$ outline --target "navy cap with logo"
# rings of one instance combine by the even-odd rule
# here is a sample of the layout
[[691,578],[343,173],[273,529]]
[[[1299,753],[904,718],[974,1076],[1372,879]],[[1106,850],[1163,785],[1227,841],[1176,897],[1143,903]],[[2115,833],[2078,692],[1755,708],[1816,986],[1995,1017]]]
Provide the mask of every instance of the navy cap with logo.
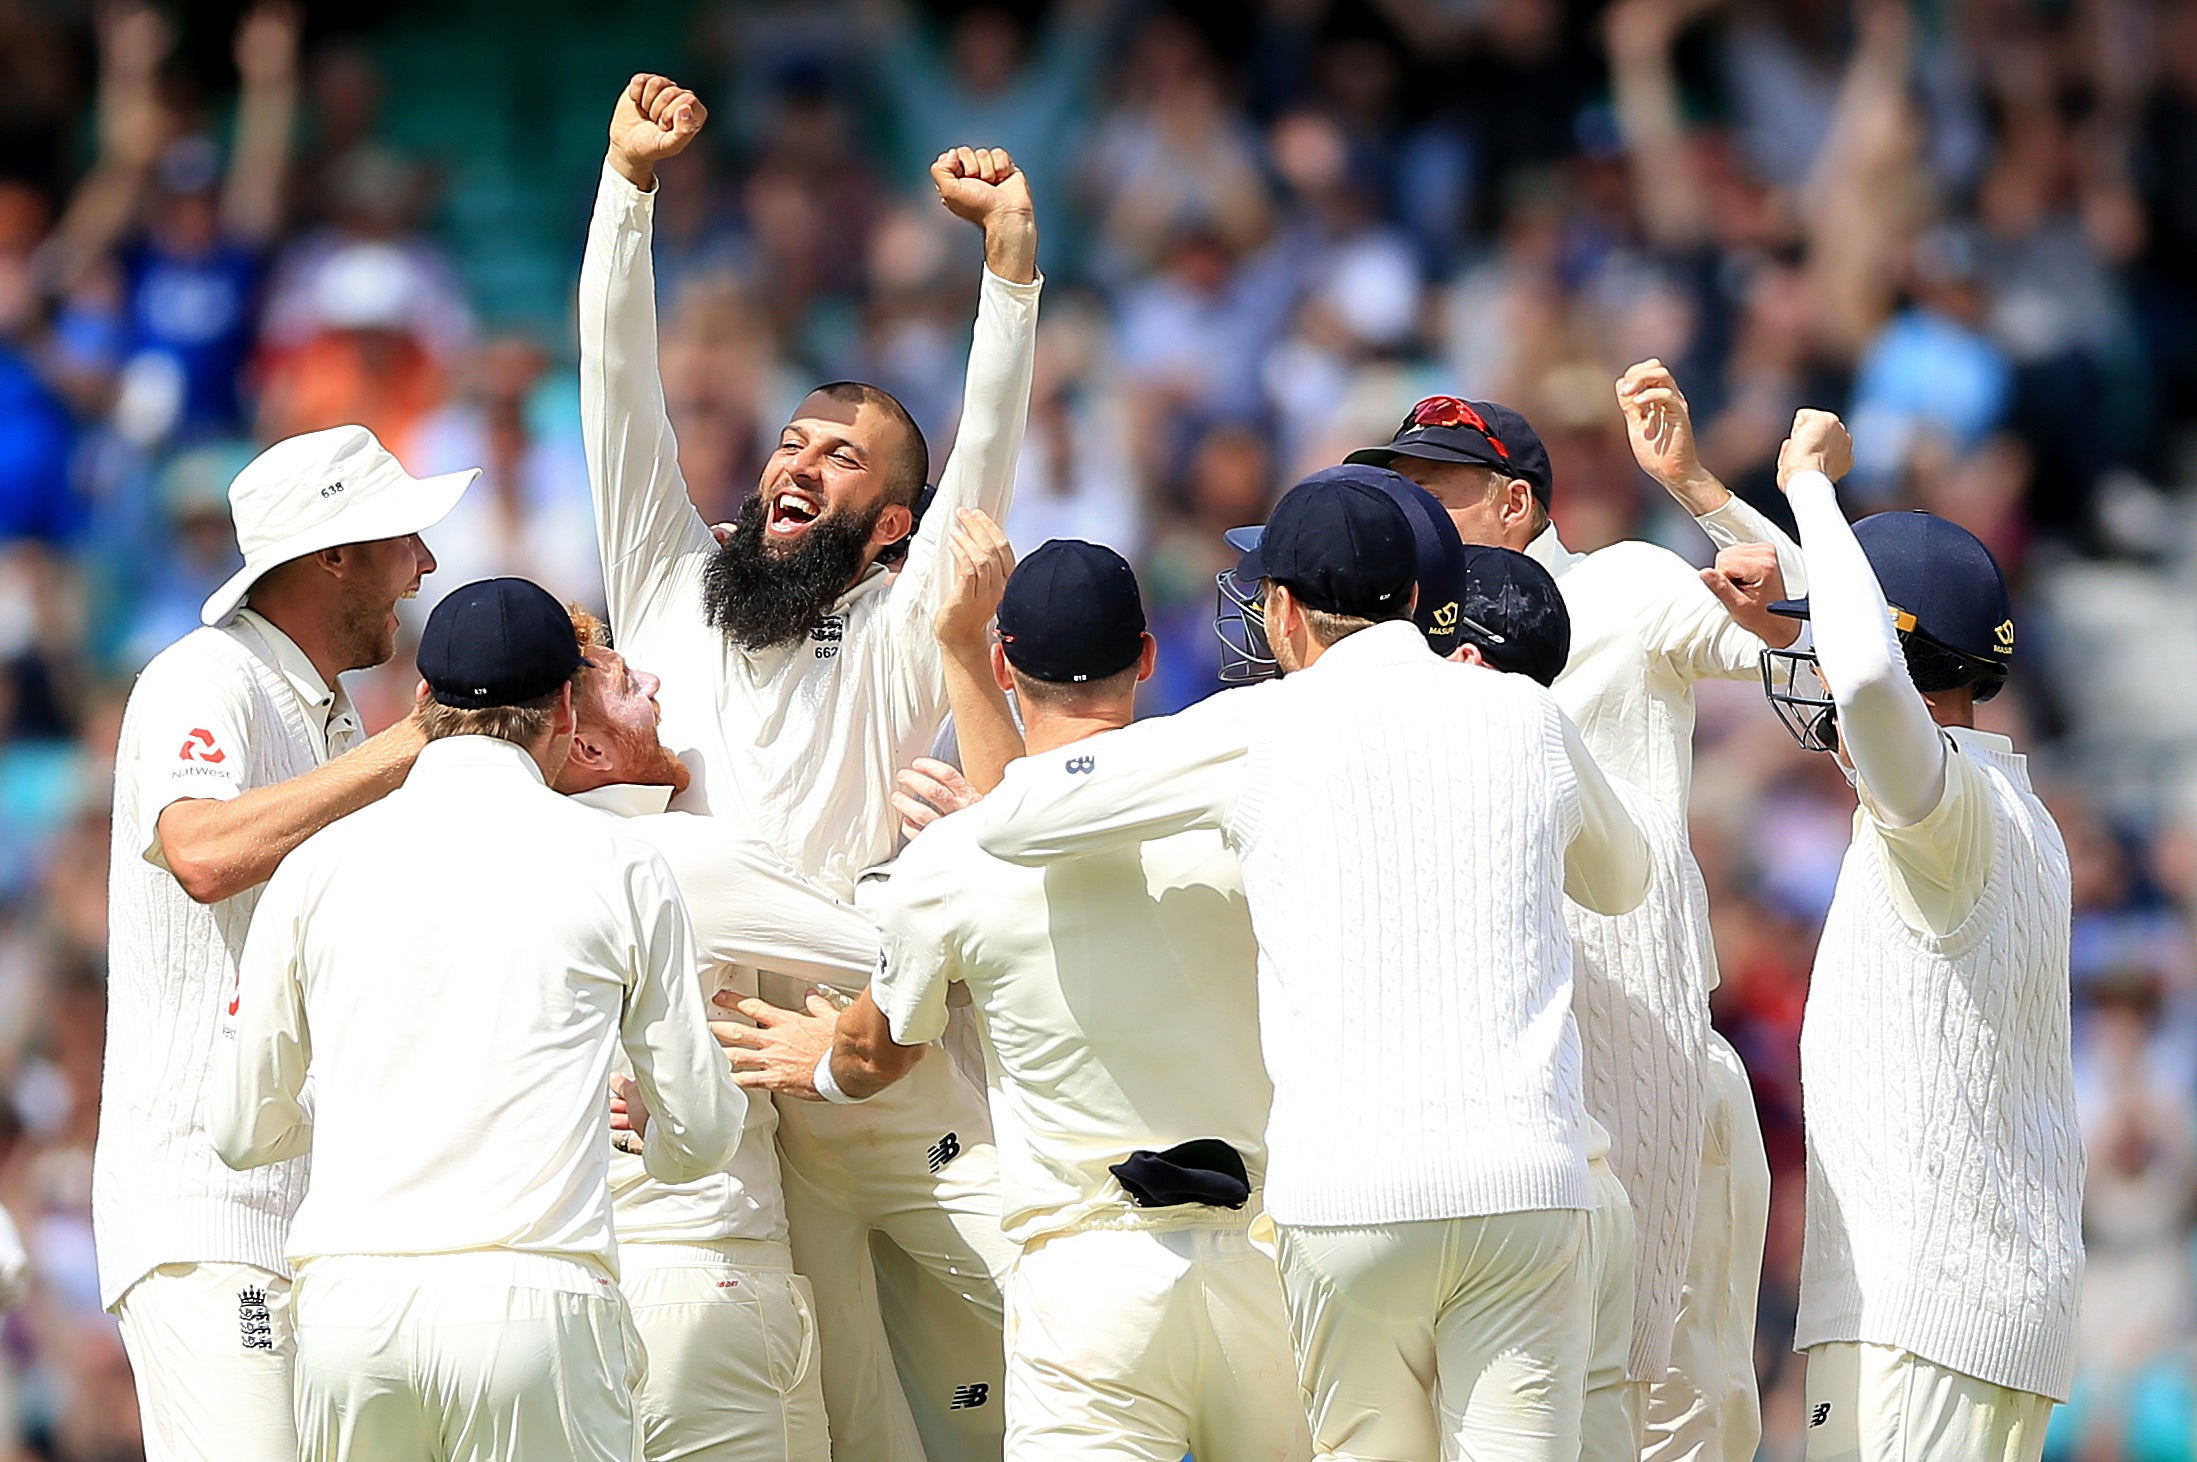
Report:
[[[1979,673],[1978,698],[1983,700],[2000,688],[2014,649],[2015,631],[2008,588],[2002,571],[1987,547],[1966,528],[1925,511],[1900,511],[1876,514],[1855,523],[1853,531],[1880,584],[1898,631],[1926,639],[1972,663]],[[1807,599],[1771,603],[1770,611],[1805,620],[1810,615]]]
[[1080,683],[1115,676],[1138,662],[1147,625],[1138,584],[1131,566],[1114,550],[1077,539],[1049,540],[1021,561],[1010,577],[997,613],[1000,641],[1008,662],[1026,677],[1051,683]]
[[466,710],[518,705],[553,693],[585,664],[569,614],[556,598],[538,585],[522,578],[497,578],[466,584],[452,591],[435,606],[422,633],[416,663],[435,701]]
[[1417,595],[1412,618],[1436,653],[1446,657],[1459,646],[1460,602],[1463,587],[1465,548],[1448,513],[1431,493],[1397,473],[1377,469],[1375,484],[1404,510],[1413,538]]
[[1460,609],[1466,622],[1461,638],[1476,645],[1487,663],[1498,670],[1524,674],[1545,686],[1550,686],[1568,664],[1572,629],[1567,607],[1552,575],[1530,556],[1505,548],[1470,544],[1464,548]]
[[1412,522],[1383,484],[1386,470],[1347,465],[1325,469],[1305,478],[1281,498],[1255,542],[1236,567],[1235,577],[1246,584],[1262,579],[1285,584],[1309,609],[1361,618],[1389,617],[1410,592],[1419,571]]
[[1397,456],[1474,464],[1495,468],[1526,482],[1545,509],[1552,501],[1553,475],[1546,449],[1537,433],[1520,413],[1499,403],[1470,401],[1448,396],[1434,396],[1415,403],[1387,445],[1355,451],[1345,458],[1346,463],[1389,467]]

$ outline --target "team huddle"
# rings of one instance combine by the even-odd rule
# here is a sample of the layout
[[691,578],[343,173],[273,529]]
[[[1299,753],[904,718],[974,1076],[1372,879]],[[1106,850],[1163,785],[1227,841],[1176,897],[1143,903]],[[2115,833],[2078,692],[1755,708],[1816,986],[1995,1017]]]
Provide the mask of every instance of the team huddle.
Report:
[[477,474],[415,479],[359,426],[277,442],[229,490],[244,566],[132,690],[117,754],[110,903],[111,1009],[93,1198],[101,1284],[135,1370],[149,1462],[455,1459],[1256,1462],[1745,1462],[1761,1440],[1753,1348],[1770,1179],[1745,1068],[1707,1019],[1716,973],[1704,883],[1686,838],[1697,681],[1760,678],[1771,711],[1856,788],[1855,831],[1821,937],[1801,1040],[1808,1182],[1800,1313],[1810,1462],[2035,1459],[2071,1382],[2083,1169],[2069,1049],[2070,874],[2064,845],[2010,740],[1975,727],[2015,648],[2006,582],[1978,539],[1922,512],[1845,520],[1834,485],[1852,459],[1838,418],[1802,410],[1778,460],[1798,544],[1698,463],[1685,396],[1659,361],[1634,365],[1615,390],[1635,455],[1717,545],[1711,570],[1642,541],[1573,554],[1551,524],[1552,466],[1529,421],[1495,403],[1424,399],[1387,440],[1302,480],[1232,546],[1217,592],[1227,688],[1175,715],[1135,719],[1158,653],[1132,567],[1107,547],[1054,539],[1016,561],[1007,539],[1042,289],[1030,187],[1006,153],[959,147],[931,166],[941,203],[982,232],[984,267],[958,431],[941,469],[898,400],[857,381],[821,385],[798,406],[734,523],[712,529],[689,502],[659,378],[652,239],[657,167],[700,133],[704,106],[666,77],[636,76],[618,101],[579,283],[580,381],[609,622],[517,578],[466,584],[440,599],[420,636],[415,713],[369,739],[339,677],[395,656],[398,604],[436,565],[424,539]]

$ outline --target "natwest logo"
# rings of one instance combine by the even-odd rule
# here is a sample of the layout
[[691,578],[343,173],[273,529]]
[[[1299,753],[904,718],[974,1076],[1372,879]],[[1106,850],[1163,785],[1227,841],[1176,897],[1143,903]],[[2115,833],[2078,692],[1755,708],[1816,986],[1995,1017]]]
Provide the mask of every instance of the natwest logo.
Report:
[[213,735],[208,729],[198,728],[189,732],[179,751],[179,760],[209,764],[220,764],[226,760],[226,752],[217,746]]

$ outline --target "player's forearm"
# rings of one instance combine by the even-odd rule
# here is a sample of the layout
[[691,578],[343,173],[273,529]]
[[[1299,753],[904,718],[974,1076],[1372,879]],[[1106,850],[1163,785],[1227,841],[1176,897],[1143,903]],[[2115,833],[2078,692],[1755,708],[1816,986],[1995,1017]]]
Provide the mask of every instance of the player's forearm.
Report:
[[707,1017],[692,972],[694,945],[683,938],[670,950],[660,951],[657,964],[631,991],[623,1041],[643,1103],[650,1114],[643,1164],[650,1176],[667,1183],[690,1182],[720,1170],[733,1158],[743,1135],[748,1097],[732,1080],[721,1049],[709,1035]]
[[1777,552],[1779,568],[1788,597],[1799,598],[1808,594],[1805,560],[1799,545],[1773,520],[1738,495],[1726,492],[1721,502],[1705,510],[1693,512],[1696,522],[1719,549],[1755,543],[1770,544]]
[[998,787],[1008,764],[1024,755],[1025,746],[1006,696],[992,676],[988,645],[959,646],[941,643],[941,666],[948,705],[952,716],[963,776],[978,792],[988,794]]
[[1885,594],[1840,507],[1830,480],[1819,472],[1798,473],[1787,490],[1799,525],[1810,584],[1810,622],[1820,671],[1837,707],[1841,745],[1880,813],[1897,826],[1917,822],[1935,807],[1943,792],[1945,745],[1929,709],[1910,679]]
[[323,766],[282,783],[247,791],[232,799],[187,799],[170,804],[160,815],[155,828],[163,860],[191,899],[201,903],[218,902],[265,882],[292,850],[328,824],[387,795],[403,782],[425,741],[409,718]]
[[705,964],[742,965],[852,991],[864,985],[877,967],[879,944],[877,928],[863,912],[802,880],[767,845],[751,840],[728,841],[705,865],[681,866],[682,885]]
[[923,1045],[902,1045],[893,1040],[887,1018],[867,990],[840,1017],[832,1047],[830,1068],[833,1081],[847,1097],[859,1101],[874,1095],[901,1079],[913,1068],[926,1049]]
[[234,1098],[225,1106],[218,1098],[208,1117],[209,1138],[225,1166],[242,1171],[304,1156],[310,1151],[312,1130],[300,1103],[282,1093],[262,1089]]

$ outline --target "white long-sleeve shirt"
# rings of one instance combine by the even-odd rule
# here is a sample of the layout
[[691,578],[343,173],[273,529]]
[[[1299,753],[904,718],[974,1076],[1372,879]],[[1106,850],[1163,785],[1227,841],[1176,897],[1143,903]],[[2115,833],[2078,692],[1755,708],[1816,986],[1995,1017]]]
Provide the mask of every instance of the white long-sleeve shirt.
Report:
[[2072,1386],[2084,1160],[2070,1052],[2071,874],[2063,839],[2006,737],[1936,725],[1908,676],[1884,594],[1824,477],[1803,473],[1790,490],[1808,562],[1811,620],[1821,671],[1839,707],[1841,742],[1856,769],[1860,806],[1812,974],[1801,1039],[1808,1202],[1796,1347],[1859,1340],[1897,1347],[1984,1381],[2065,1400]]
[[282,1274],[285,1233],[307,1181],[304,1161],[236,1172],[223,1163],[208,1140],[205,1116],[218,1053],[216,1038],[262,884],[207,906],[192,901],[167,867],[156,830],[163,810],[180,799],[225,800],[302,775],[355,747],[363,739],[359,719],[342,687],[325,684],[301,649],[272,623],[247,608],[220,626],[198,629],[154,658],[131,691],[117,744],[109,874],[109,959],[106,1049],[93,1177],[93,1221],[102,1303],[114,1307],[142,1276],[163,1264],[198,1261],[241,1263]]
[[1160,1227],[1228,1219],[1227,1211],[1191,1205],[1139,1210],[1109,1171],[1137,1149],[1162,1150],[1196,1138],[1223,1139],[1242,1155],[1254,1190],[1263,1179],[1271,1084],[1262,1063],[1256,1021],[1256,948],[1236,859],[1213,832],[1195,832],[1098,854],[1044,870],[1007,865],[983,852],[977,838],[994,805],[988,801],[934,823],[866,891],[883,935],[886,956],[869,988],[899,1043],[919,1045],[945,1034],[950,986],[961,983],[972,998],[985,1045],[999,1158],[1004,1232],[1018,1244],[1082,1227]]
[[[615,821],[549,791],[533,759],[512,743],[468,735],[429,743],[401,789],[306,840],[270,879],[248,936],[209,1104],[208,1133],[224,1161],[241,1168],[313,1152],[313,1171],[286,1245],[291,1263],[340,1254],[416,1254],[499,1248],[596,1262],[614,1274],[606,1084],[621,1047],[653,1115],[645,1156],[650,1173],[668,1182],[687,1182],[724,1167],[739,1140],[746,1103],[708,1029],[697,986],[694,934],[665,860]],[[300,1098],[311,1073],[311,1111]]]
[[1604,913],[1633,908],[1648,884],[1647,844],[1550,696],[1530,679],[1438,660],[1408,621],[1377,625],[1341,640],[1304,671],[1015,763],[988,802],[978,842],[992,856],[1035,865],[1201,828],[1218,829],[1238,854],[1259,950],[1260,1033],[1275,1096],[1269,1128],[1268,1210],[1283,1224],[1358,1225],[1589,1205],[1578,1033],[1572,1010],[1571,951],[1561,903],[1565,892]]
[[[866,915],[795,877],[771,849],[721,819],[665,810],[670,788],[618,784],[575,795],[571,800],[624,819],[623,828],[658,850],[672,870],[693,923],[700,957],[699,989],[711,1019],[739,1019],[709,1003],[720,990],[754,997],[756,968],[858,990],[879,965],[879,931]],[[610,1173],[618,1241],[699,1243],[728,1238],[783,1243],[788,1235],[776,1144],[776,1108],[769,1100],[748,1101],[742,1142],[724,1169],[686,1183],[667,1183],[650,1176],[641,1157],[613,1152]]]
[[[1695,719],[1694,685],[1705,678],[1750,679],[1758,675],[1762,640],[1736,623],[1691,565],[1674,552],[1645,541],[1623,541],[1584,555],[1567,550],[1552,524],[1524,550],[1554,576],[1571,616],[1570,661],[1551,689],[1606,772],[1647,791],[1683,825],[1688,817]],[[1807,592],[1798,550],[1770,520],[1735,496],[1719,509],[1696,520],[1720,547],[1748,541],[1777,545],[1789,595]]]
[[895,770],[927,751],[948,713],[931,616],[946,583],[950,529],[961,506],[1006,519],[1028,407],[1041,281],[1017,285],[985,270],[957,436],[931,506],[897,575],[876,566],[847,591],[803,642],[753,652],[731,642],[706,620],[701,579],[716,542],[687,496],[659,377],[651,238],[654,201],[606,165],[589,231],[579,290],[582,410],[611,620],[622,652],[663,677],[661,735],[695,775],[678,808],[730,817],[777,849],[795,871],[837,894],[850,894],[858,873],[890,856],[898,823],[889,801]]

